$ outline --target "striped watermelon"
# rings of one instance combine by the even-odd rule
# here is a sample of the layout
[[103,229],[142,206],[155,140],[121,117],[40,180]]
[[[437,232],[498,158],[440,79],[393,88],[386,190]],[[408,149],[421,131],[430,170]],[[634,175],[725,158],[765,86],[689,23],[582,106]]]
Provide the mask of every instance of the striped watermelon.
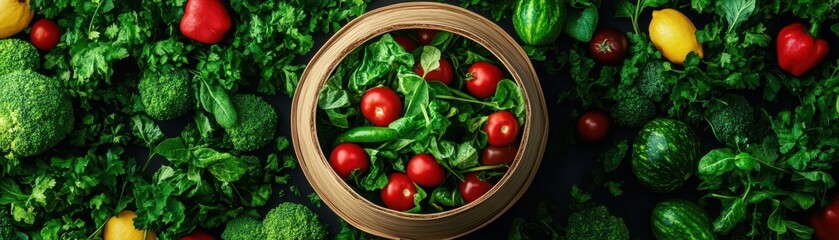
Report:
[[561,32],[564,22],[566,16],[564,2],[563,0],[519,0],[517,4],[512,18],[514,27],[517,33],[525,44],[535,46],[546,45],[554,42]]
[[659,118],[647,123],[636,138],[632,148],[632,157],[631,162],[633,171],[640,182],[647,187],[656,192],[664,193],[678,189],[697,169],[700,148],[698,140],[688,125],[678,120]]
[[659,203],[654,209],[651,218],[651,225],[654,236],[659,240],[711,240],[715,239],[712,229],[712,224],[709,216],[705,211],[694,203],[684,200],[670,200]]

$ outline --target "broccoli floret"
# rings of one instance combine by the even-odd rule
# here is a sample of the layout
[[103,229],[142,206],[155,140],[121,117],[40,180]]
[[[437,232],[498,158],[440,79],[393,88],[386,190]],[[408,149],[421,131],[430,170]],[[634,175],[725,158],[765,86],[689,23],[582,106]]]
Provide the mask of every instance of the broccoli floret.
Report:
[[13,223],[12,217],[7,207],[2,207],[0,210],[0,240],[16,239],[16,229]]
[[238,157],[248,166],[247,174],[250,176],[260,176],[262,175],[263,167],[261,161],[258,157],[248,155],[246,156],[242,156]]
[[728,94],[716,100],[710,102],[705,111],[705,116],[714,134],[720,142],[730,145],[735,145],[735,136],[745,136],[748,128],[755,123],[754,113],[754,109],[749,103],[747,99],[742,96],[733,94]]
[[641,93],[648,98],[657,102],[667,97],[674,85],[666,81],[662,74],[664,69],[663,63],[659,61],[650,61],[645,64],[641,71],[638,81],[638,88]]
[[257,96],[245,94],[240,94],[233,97],[232,102],[238,115],[238,121],[233,127],[226,129],[235,150],[242,151],[252,151],[263,147],[273,140],[278,122],[278,116],[273,107],[261,98]]
[[612,116],[615,123],[629,127],[640,127],[654,117],[656,112],[655,103],[650,99],[644,96],[635,88],[631,88],[627,90],[619,92],[611,109],[610,116]]
[[281,204],[269,212],[263,222],[263,227],[265,231],[265,239],[270,240],[290,240],[294,239],[301,240],[310,240],[325,239],[327,233],[326,229],[317,218],[317,215],[305,206],[297,203],[286,202]]
[[66,137],[73,129],[74,116],[71,101],[61,89],[59,82],[30,70],[18,71],[0,76],[0,118],[0,150],[15,156],[25,157],[37,155],[51,148]]
[[37,49],[31,44],[25,41],[18,39],[4,39],[0,41],[0,75],[8,74],[15,71],[22,70],[36,70],[39,66],[40,61]]
[[263,225],[261,221],[248,217],[240,217],[228,222],[221,236],[222,240],[240,240],[261,239],[265,239]]
[[149,70],[143,72],[141,79],[138,85],[141,100],[145,108],[146,113],[151,117],[158,120],[170,120],[178,117],[190,110],[193,106],[193,101],[188,73],[185,69],[179,69],[177,70],[162,70],[158,72]]
[[572,212],[569,216],[564,239],[569,240],[586,240],[590,239],[609,240],[624,240],[629,239],[629,231],[623,219],[610,214],[608,210],[605,206],[599,205],[597,206],[585,208]]

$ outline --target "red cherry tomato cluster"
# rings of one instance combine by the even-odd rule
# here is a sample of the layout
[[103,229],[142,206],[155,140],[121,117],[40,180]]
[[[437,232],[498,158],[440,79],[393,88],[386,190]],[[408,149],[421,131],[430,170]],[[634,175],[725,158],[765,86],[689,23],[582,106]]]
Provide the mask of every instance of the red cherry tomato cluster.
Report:
[[[463,204],[473,202],[485,195],[494,185],[493,177],[503,173],[514,161],[518,152],[520,125],[519,119],[510,111],[504,110],[487,114],[483,131],[486,137],[486,146],[479,150],[477,169],[466,168],[457,170],[449,163],[449,159],[438,159],[430,153],[420,153],[395,160],[389,159],[384,161],[398,161],[407,160],[402,167],[393,167],[393,171],[387,174],[387,182],[379,193],[381,203],[387,208],[398,211],[408,211],[417,207],[417,203],[423,199],[416,194],[421,191],[429,193],[440,188],[458,195],[451,201]],[[380,165],[371,166],[371,160],[371,156],[381,149],[380,142],[393,140],[397,134],[390,128],[392,123],[404,117],[409,101],[391,88],[396,86],[386,84],[367,89],[361,96],[357,106],[366,123],[346,131],[337,138],[341,139],[330,154],[329,163],[339,177],[347,181],[356,176],[356,181],[376,172]],[[455,90],[462,91],[452,84],[455,76],[461,76],[463,90],[474,98],[465,99],[469,101],[487,101],[495,95],[499,84],[504,78],[504,70],[489,62],[476,62],[469,65],[462,65],[466,70],[454,69],[448,58],[444,55],[439,58],[439,66],[434,69],[424,69],[418,60],[413,67],[414,73],[429,82],[437,81],[446,85]],[[437,30],[422,29],[393,35],[393,40],[405,50],[417,57],[419,47],[431,45],[438,34]]]

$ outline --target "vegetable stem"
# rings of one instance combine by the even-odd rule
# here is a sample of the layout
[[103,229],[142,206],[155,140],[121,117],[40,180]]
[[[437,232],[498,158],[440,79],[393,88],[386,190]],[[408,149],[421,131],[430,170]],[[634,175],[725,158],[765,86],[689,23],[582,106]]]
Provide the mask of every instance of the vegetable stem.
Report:
[[493,108],[498,108],[493,104],[475,100],[473,100],[462,98],[451,96],[442,95],[438,95],[437,98],[446,100],[450,100],[466,102],[483,105],[486,106]]
[[642,0],[637,0],[636,5],[635,12],[633,16],[631,16],[631,20],[632,22],[633,28],[636,34],[639,34],[638,18],[639,18],[642,7]]
[[499,165],[495,165],[481,166],[475,167],[461,170],[460,173],[465,173],[479,171],[491,170],[498,169],[506,167],[509,167],[505,164],[497,164]]
[[91,32],[93,27],[93,23],[97,16],[103,2],[106,2],[104,1],[99,1],[99,3],[92,16],[88,27],[88,38],[90,38],[90,32]]

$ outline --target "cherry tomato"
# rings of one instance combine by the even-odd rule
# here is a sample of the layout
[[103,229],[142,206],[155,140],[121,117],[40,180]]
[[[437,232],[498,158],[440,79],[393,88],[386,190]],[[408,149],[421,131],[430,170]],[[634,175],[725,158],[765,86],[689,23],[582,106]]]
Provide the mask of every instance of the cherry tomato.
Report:
[[439,30],[425,29],[417,29],[416,31],[418,43],[421,45],[427,45],[431,44],[436,35],[438,31]]
[[500,147],[490,146],[486,146],[483,150],[481,154],[481,164],[485,166],[502,164],[511,165],[514,160],[518,150],[518,145],[514,144],[508,146]]
[[517,139],[519,131],[519,125],[515,116],[507,110],[491,113],[489,116],[484,130],[487,134],[489,145],[499,147],[501,147],[509,145]]
[[48,19],[41,19],[36,22],[33,26],[30,33],[30,39],[33,45],[37,48],[43,51],[48,51],[55,47],[59,43],[61,32],[58,25],[54,22]]
[[470,203],[476,200],[488,192],[492,188],[494,184],[486,180],[482,180],[478,178],[476,172],[471,172],[464,175],[464,181],[459,183],[458,188],[460,193],[463,197],[466,202]]
[[369,157],[366,151],[360,146],[354,143],[342,143],[335,147],[332,152],[329,159],[330,164],[333,169],[342,179],[347,179],[353,171],[357,171],[359,174],[367,171],[370,163]]
[[216,238],[209,234],[201,230],[196,230],[191,233],[192,234],[186,235],[181,237],[180,240],[216,240]]
[[439,164],[437,162],[433,156],[428,154],[419,154],[410,159],[407,166],[407,173],[410,179],[418,185],[426,187],[431,187],[439,185],[445,180],[445,172],[443,167]]
[[417,191],[416,187],[407,174],[399,172],[394,172],[389,175],[388,179],[388,183],[381,191],[381,198],[386,207],[398,211],[404,211],[409,210],[414,207],[414,196]]
[[608,133],[610,129],[610,122],[609,118],[605,112],[599,111],[589,111],[584,113],[579,117],[578,121],[577,132],[580,138],[585,141],[591,143],[599,141],[603,139]]
[[362,115],[373,124],[377,126],[387,126],[392,122],[399,118],[402,114],[402,110],[403,106],[401,100],[396,92],[386,87],[375,87],[366,91],[362,97],[361,106]]
[[402,48],[409,52],[414,50],[417,47],[415,42],[409,38],[405,36],[399,35],[394,35],[393,38],[396,42],[402,46]]
[[492,64],[485,62],[476,62],[467,69],[468,75],[466,79],[466,86],[469,93],[478,98],[487,98],[493,96],[496,91],[498,82],[502,80],[504,76],[501,69]]
[[446,58],[441,58],[439,61],[439,67],[431,71],[426,74],[425,73],[424,70],[419,62],[415,65],[413,69],[417,75],[422,76],[425,74],[424,78],[427,81],[439,81],[448,86],[451,83],[453,75],[453,69],[451,64]]
[[589,56],[597,62],[601,64],[614,65],[620,64],[624,59],[628,50],[628,40],[624,33],[614,28],[608,27],[602,27],[596,30],[589,44]]

